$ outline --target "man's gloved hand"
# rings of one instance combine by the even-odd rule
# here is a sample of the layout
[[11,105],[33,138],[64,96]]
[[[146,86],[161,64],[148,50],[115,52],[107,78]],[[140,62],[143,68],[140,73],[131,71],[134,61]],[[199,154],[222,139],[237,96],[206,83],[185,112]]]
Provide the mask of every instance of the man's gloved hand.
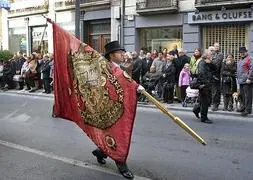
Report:
[[146,90],[145,89],[143,86],[139,85],[137,89],[137,92],[140,93],[141,93],[142,90]]

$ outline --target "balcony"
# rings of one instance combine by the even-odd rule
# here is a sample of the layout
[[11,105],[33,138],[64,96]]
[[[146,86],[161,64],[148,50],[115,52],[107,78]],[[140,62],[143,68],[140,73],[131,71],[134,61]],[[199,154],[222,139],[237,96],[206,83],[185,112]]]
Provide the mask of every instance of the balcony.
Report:
[[[55,10],[58,11],[70,9],[74,9],[75,7],[75,0],[56,0],[55,3]],[[106,5],[110,4],[110,0],[80,0],[80,8],[87,7],[97,6],[102,5]]]
[[253,0],[237,0],[236,2],[233,0],[195,0],[195,7],[200,10],[210,10],[220,8],[231,8],[229,9],[238,8],[247,8],[251,7],[252,4],[253,6]]
[[178,0],[137,0],[136,5],[136,10],[138,14],[153,14],[162,13],[173,12],[178,11]]
[[8,17],[12,17],[23,16],[27,15],[36,14],[47,13],[48,11],[48,0],[39,0],[33,1],[35,0],[26,0],[25,3],[21,1],[17,2],[13,1],[13,3],[11,3],[11,7],[9,11],[8,12]]

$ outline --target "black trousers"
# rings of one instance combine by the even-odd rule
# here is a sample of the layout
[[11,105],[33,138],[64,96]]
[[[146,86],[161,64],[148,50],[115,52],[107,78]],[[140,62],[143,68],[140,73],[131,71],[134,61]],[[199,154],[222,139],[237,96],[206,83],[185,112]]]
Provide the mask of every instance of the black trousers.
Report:
[[13,86],[13,82],[12,77],[14,76],[8,75],[3,75],[3,82],[5,87],[6,83],[8,85],[8,89],[12,89],[14,85]]
[[250,84],[241,84],[240,87],[241,104],[241,109],[246,112],[251,113],[252,113],[252,97],[253,85],[252,83]]
[[232,94],[225,94],[223,95],[224,101],[224,109],[229,109],[227,108],[232,109],[233,107],[233,99]]
[[35,88],[35,83],[33,78],[27,77],[26,79],[25,77],[25,82],[27,86],[28,89],[33,88]]
[[[97,151],[97,153],[98,153],[100,157],[105,158],[109,157],[100,149],[98,148],[93,151]],[[117,164],[118,164],[122,165],[123,164],[117,161],[114,162]]]
[[0,88],[3,88],[4,86],[4,81],[3,76],[0,76]]
[[196,104],[193,109],[194,112],[199,113],[200,111],[201,115],[201,121],[204,121],[208,119],[207,114],[208,116],[208,108],[211,102],[211,88],[209,87],[205,87],[199,90],[199,95],[200,99],[199,104]]
[[43,79],[43,83],[44,89],[46,93],[51,93],[51,86],[50,88],[51,79],[49,78],[45,78],[47,79]]
[[168,85],[165,83],[163,87],[163,98],[164,102],[173,102],[174,98],[174,84]]
[[212,102],[213,106],[218,108],[219,104],[220,106],[221,92],[221,86],[220,82],[214,82],[212,85]]

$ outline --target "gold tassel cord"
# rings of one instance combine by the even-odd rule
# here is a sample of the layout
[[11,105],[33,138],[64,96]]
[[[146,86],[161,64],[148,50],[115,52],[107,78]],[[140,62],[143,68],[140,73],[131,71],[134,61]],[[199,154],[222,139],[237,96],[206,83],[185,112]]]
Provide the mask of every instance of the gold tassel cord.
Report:
[[145,90],[141,90],[141,93],[147,97],[149,101],[150,101],[159,109],[168,116],[177,124],[182,128],[189,134],[203,145],[204,145],[208,144],[203,140],[205,139],[202,138],[194,131],[184,122],[178,117],[177,117],[168,111],[164,105],[163,105],[153,97],[147,92]]

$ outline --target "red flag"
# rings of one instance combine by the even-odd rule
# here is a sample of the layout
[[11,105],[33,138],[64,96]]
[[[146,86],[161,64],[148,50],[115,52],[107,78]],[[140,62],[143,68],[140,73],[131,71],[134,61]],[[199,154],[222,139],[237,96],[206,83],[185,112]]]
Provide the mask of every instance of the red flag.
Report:
[[86,44],[81,42],[71,34],[64,30],[56,24],[50,21],[53,26],[54,58],[54,92],[55,98],[54,113],[57,117],[61,117],[75,122],[88,136],[103,152],[114,160],[124,163],[128,155],[136,109],[137,101],[136,90],[138,85],[124,72],[120,68],[109,62],[96,51]]

